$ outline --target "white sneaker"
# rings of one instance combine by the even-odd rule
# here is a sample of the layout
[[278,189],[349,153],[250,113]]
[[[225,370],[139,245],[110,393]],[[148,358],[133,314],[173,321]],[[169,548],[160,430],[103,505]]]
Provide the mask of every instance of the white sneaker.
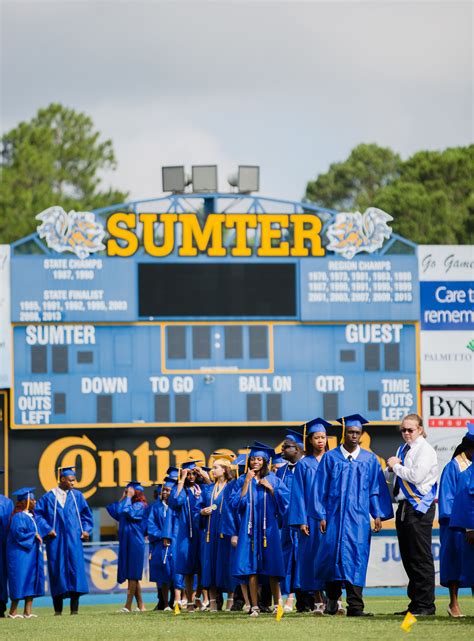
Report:
[[163,611],[166,612],[171,612],[173,611],[171,607],[167,606]]
[[23,618],[28,619],[34,618],[38,618],[38,615],[34,614],[31,614],[27,615],[23,615]]
[[122,607],[122,608],[116,611],[116,613],[130,614],[131,612],[128,608],[124,607]]
[[251,606],[248,604],[244,604],[243,608],[242,609],[243,612],[248,613],[250,612]]
[[314,607],[313,614],[317,616],[321,616],[324,614],[325,608],[325,604],[321,602],[317,603],[315,603]]
[[24,617],[23,615],[19,614],[11,615],[13,614],[9,614],[8,613],[7,618],[15,619],[19,619],[17,618],[23,619]]
[[259,607],[257,606],[252,606],[252,607],[249,614],[250,617],[258,617],[260,613]]

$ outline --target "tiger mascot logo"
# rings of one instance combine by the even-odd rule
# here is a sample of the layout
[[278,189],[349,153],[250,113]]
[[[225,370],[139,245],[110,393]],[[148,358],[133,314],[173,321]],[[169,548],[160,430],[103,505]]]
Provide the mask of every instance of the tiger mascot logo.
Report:
[[94,212],[78,212],[71,210],[68,214],[61,206],[53,206],[36,215],[36,219],[41,221],[41,225],[37,229],[38,234],[41,239],[45,239],[48,247],[60,253],[69,251],[75,254],[82,260],[86,258],[92,253],[105,249],[105,246],[102,241],[106,233],[102,224],[96,222]]
[[351,260],[356,254],[364,251],[371,254],[382,247],[385,240],[391,236],[392,230],[388,224],[394,218],[379,208],[370,207],[362,214],[358,212],[344,212],[336,214],[335,222],[330,225],[327,230],[327,236],[330,242],[326,248]]

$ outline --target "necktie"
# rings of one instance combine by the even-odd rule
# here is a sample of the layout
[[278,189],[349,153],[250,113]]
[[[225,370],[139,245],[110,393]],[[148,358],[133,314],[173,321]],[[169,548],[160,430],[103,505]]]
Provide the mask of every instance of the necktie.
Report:
[[[396,498],[400,491],[400,480],[398,476],[396,476],[396,479],[393,488],[393,494],[395,498]],[[403,459],[410,448],[410,445],[406,444],[405,444],[402,450],[401,455],[401,459],[403,456]]]
[[348,457],[347,457],[350,462],[354,461],[353,460],[353,456],[349,454]]

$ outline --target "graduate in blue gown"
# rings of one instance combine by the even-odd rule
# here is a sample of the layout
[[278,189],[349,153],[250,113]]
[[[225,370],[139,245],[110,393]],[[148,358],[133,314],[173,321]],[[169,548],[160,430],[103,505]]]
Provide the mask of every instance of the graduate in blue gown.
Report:
[[287,575],[284,563],[279,526],[288,507],[289,491],[285,484],[273,473],[269,471],[273,450],[258,443],[249,450],[248,471],[236,481],[236,489],[232,499],[232,504],[240,513],[241,519],[232,574],[242,581],[248,581],[252,607],[250,611],[251,616],[258,616],[258,590],[259,576],[269,580],[274,600],[275,608],[281,605],[281,594],[279,582]]
[[461,548],[458,552],[462,557],[461,565],[462,569],[460,580],[461,583],[468,586],[474,586],[474,465],[470,465],[466,471],[462,473],[459,479],[456,490],[456,494],[453,501],[449,527],[461,530],[468,545]]
[[201,527],[201,585],[209,590],[209,608],[211,612],[217,612],[217,592],[218,588],[228,593],[228,610],[233,602],[233,582],[231,574],[230,560],[232,547],[230,537],[225,535],[223,531],[223,514],[229,511],[229,497],[232,493],[234,473],[231,467],[232,456],[215,451],[213,455],[212,477],[213,483],[202,488]]
[[[14,506],[12,500],[1,494],[0,495],[0,618],[4,618],[8,600],[6,548],[7,532],[11,514],[13,512]],[[2,475],[4,471],[0,468],[0,475]]]
[[328,452],[323,456],[315,478],[315,489],[310,507],[309,514],[319,522],[320,530],[324,537],[318,548],[315,563],[315,576],[325,581],[328,600],[326,613],[336,615],[344,581],[348,606],[347,616],[369,616],[364,610],[362,592],[365,582],[370,549],[371,533],[370,517],[374,518],[374,531],[379,532],[382,526],[382,521],[393,517],[391,499],[379,461],[373,453],[360,448],[359,444],[366,419],[357,414],[338,419],[343,425],[342,445]]
[[130,614],[133,600],[135,597],[138,611],[145,611],[140,583],[142,578],[145,556],[145,539],[149,507],[144,494],[144,487],[137,481],[130,481],[127,485],[120,500],[105,507],[107,511],[118,523],[119,548],[118,559],[117,582],[120,584],[128,580],[126,604],[119,612]]
[[[36,521],[34,514],[35,505],[34,488],[25,487],[12,493],[16,498],[15,508],[9,526],[7,540],[7,557],[8,577],[11,602],[9,618],[37,618],[32,612],[33,598],[44,595],[44,562],[42,548],[42,535],[47,534]],[[19,600],[25,599],[24,615],[20,615],[17,611]]]
[[462,615],[458,600],[458,593],[459,587],[472,587],[462,580],[463,569],[469,554],[469,546],[462,530],[449,527],[452,507],[458,484],[461,477],[472,464],[472,460],[474,453],[474,424],[468,424],[468,432],[454,452],[452,459],[445,467],[440,478],[438,505],[440,529],[440,584],[449,588],[450,596],[450,602],[448,608],[448,614],[453,617],[458,617]]
[[78,614],[79,596],[89,592],[85,568],[84,556],[82,543],[88,541],[93,528],[93,522],[92,513],[82,493],[74,487],[76,480],[74,468],[59,468],[59,485],[38,500],[35,511],[37,521],[43,529],[42,519],[46,522],[44,527],[49,527],[48,534],[44,539],[46,546],[50,587],[55,613],[58,616],[62,614],[64,598],[70,598],[71,615]]
[[[298,533],[288,525],[288,510],[283,516],[281,531],[281,536],[283,555],[286,572],[285,578],[281,583],[282,594],[288,596],[284,605],[285,612],[290,612],[293,608],[293,593],[296,592],[296,609],[300,612],[309,610],[300,589],[297,567],[298,549]],[[282,444],[282,451],[283,465],[276,470],[276,476],[284,482],[291,494],[292,487],[295,473],[304,455],[303,434],[294,430],[288,429]]]
[[197,461],[186,461],[181,467],[179,481],[171,493],[168,502],[170,507],[176,512],[178,523],[177,527],[175,565],[175,569],[178,574],[184,575],[187,600],[187,612],[195,612],[193,583],[195,574],[200,574],[200,510],[202,506],[202,495],[201,488],[197,482],[198,477],[207,483],[211,483],[207,473],[196,465]]
[[[168,498],[176,482],[169,480],[161,486],[157,486],[157,499],[150,508],[148,517],[147,528],[149,542],[150,546],[149,579],[157,584],[163,603],[163,610],[170,611],[169,602],[169,589],[173,587],[174,564],[172,548],[173,540],[165,537],[172,530],[166,522],[172,518],[173,513],[168,504]],[[155,610],[159,609],[158,605]]]
[[301,592],[306,596],[306,601],[315,614],[323,615],[325,607],[322,595],[325,583],[317,578],[314,571],[314,562],[319,544],[323,536],[319,529],[319,524],[309,516],[309,507],[313,499],[314,479],[322,457],[328,448],[326,430],[332,425],[324,419],[319,417],[307,423],[304,428],[306,456],[301,460],[296,467],[291,490],[291,496],[288,514],[288,522],[291,527],[296,528],[298,539],[297,574]]

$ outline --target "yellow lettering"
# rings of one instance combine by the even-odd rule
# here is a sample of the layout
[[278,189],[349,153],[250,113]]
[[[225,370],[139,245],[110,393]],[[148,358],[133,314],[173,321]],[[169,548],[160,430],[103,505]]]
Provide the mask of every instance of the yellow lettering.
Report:
[[[197,256],[199,249],[202,253],[207,251],[208,256],[215,257],[221,257],[226,256],[226,250],[223,246],[223,234],[222,232],[225,219],[225,214],[210,214],[207,218],[202,229],[196,214],[179,214],[178,219],[182,226],[182,245],[178,252],[180,256]],[[211,241],[210,248],[207,247]]]
[[176,214],[160,214],[160,222],[163,227],[162,238],[163,236],[163,243],[160,247],[155,244],[155,224],[159,215],[151,213],[143,213],[139,215],[139,219],[143,226],[143,243],[145,252],[155,257],[163,257],[172,253],[174,248],[175,236],[174,237],[175,227],[178,217]]
[[291,214],[290,221],[293,225],[293,246],[291,250],[291,256],[309,256],[309,251],[303,242],[307,240],[311,241],[311,256],[325,256],[325,249],[322,247],[320,234],[322,226],[321,221],[316,215],[308,214]]
[[[107,230],[111,237],[107,242],[107,254],[111,256],[131,257],[137,251],[139,244],[136,234],[130,230],[136,228],[136,217],[134,213],[117,212],[109,216],[107,220]],[[116,239],[120,239],[126,241],[127,245],[121,246]],[[120,223],[124,223],[126,227],[121,226]]]
[[252,250],[247,243],[247,230],[251,228],[255,229],[257,226],[257,216],[254,214],[227,214],[225,220],[225,226],[228,228],[235,227],[235,247],[232,248],[231,253],[232,256],[244,257],[248,257],[252,255]]
[[[101,479],[97,486],[102,487],[121,487],[125,486],[127,482],[131,480],[132,476],[132,469],[131,458],[128,452],[124,450],[120,450],[116,451],[99,451],[99,455],[101,463]],[[118,483],[115,479],[115,464],[116,460],[118,464]]]
[[[80,437],[65,437],[52,442],[44,451],[40,458],[38,466],[38,473],[39,479],[46,492],[57,486],[57,482],[56,471],[58,467],[75,466],[78,458],[81,458],[81,465],[82,473],[80,481],[77,481],[76,486],[80,488],[86,487],[92,483],[96,477],[97,469],[95,459],[89,450],[97,451],[97,449],[94,443],[86,436]],[[97,487],[93,487],[84,493],[85,498],[92,496],[96,491]],[[62,458],[60,457],[66,450],[70,450]]]
[[155,443],[158,448],[164,448],[161,450],[154,450],[153,453],[155,457],[156,461],[157,478],[155,482],[161,483],[166,475],[166,471],[170,466],[170,454],[167,450],[170,446],[171,442],[169,438],[165,436],[155,438]]
[[103,548],[94,553],[91,558],[90,569],[90,575],[92,583],[100,590],[111,592],[117,583],[117,575],[115,562],[117,561],[117,553],[112,548]]
[[150,479],[150,459],[152,455],[148,441],[145,441],[138,447],[133,451],[133,454],[136,458],[136,466],[137,474],[139,475],[141,484],[145,486],[149,486],[152,482]]
[[260,246],[257,252],[258,256],[289,256],[289,243],[285,241],[274,247],[271,240],[281,240],[282,234],[282,227],[288,228],[288,224],[289,216],[285,214],[258,214],[258,221],[261,226],[261,237]]

